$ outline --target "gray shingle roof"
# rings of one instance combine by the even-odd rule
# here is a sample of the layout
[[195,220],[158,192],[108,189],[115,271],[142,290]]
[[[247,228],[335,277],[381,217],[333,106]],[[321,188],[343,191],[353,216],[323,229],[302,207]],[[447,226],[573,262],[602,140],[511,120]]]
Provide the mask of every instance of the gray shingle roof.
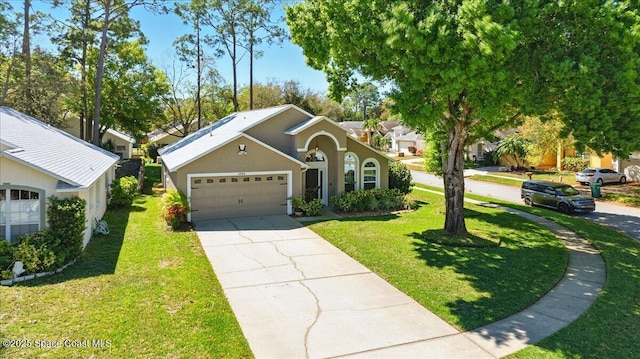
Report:
[[313,116],[293,105],[283,105],[269,108],[234,113],[223,118],[212,124],[203,128],[180,140],[161,149],[159,153],[162,157],[162,161],[170,171],[174,171],[198,159],[232,140],[245,131],[274,116],[291,108],[297,109],[311,117]]
[[0,107],[0,140],[10,148],[3,151],[1,155],[26,165],[51,176],[67,184],[65,187],[82,188],[87,188],[109,169],[117,163],[119,156],[86,142],[36,119],[7,107]]

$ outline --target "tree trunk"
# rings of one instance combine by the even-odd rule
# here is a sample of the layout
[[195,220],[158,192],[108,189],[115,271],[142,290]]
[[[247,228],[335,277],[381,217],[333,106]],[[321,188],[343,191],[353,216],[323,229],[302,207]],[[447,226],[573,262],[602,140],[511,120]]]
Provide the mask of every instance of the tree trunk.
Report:
[[82,30],[83,32],[81,44],[82,48],[82,52],[80,61],[81,69],[81,86],[82,108],[79,121],[80,129],[80,138],[88,141],[91,137],[90,132],[86,131],[89,127],[87,118],[89,113],[88,102],[87,75],[87,53],[88,45],[87,32],[89,28],[91,17],[91,7],[90,0],[87,0],[85,3],[82,26]]
[[[235,32],[232,35],[232,56],[233,72],[233,98],[234,112],[238,112],[239,108],[238,100],[237,85],[237,41]],[[235,31],[235,27],[234,29],[233,31]]]
[[457,128],[449,131],[449,139],[442,150],[443,156],[443,169],[444,189],[446,204],[446,216],[444,229],[450,235],[463,235],[467,233],[465,222],[464,209],[464,146],[465,140],[462,128]]
[[254,58],[253,49],[253,35],[251,41],[250,39],[249,50],[250,71],[249,76],[249,109],[252,110],[254,105],[254,101],[253,96],[254,96],[253,87],[253,62]]
[[[197,129],[199,130],[201,127],[201,119],[202,115],[201,100],[201,84],[202,80],[201,57],[200,30],[199,14],[196,18],[196,26],[197,36],[196,40],[197,54],[197,107]],[[190,121],[187,126],[182,125],[184,129],[188,132],[191,124]]]
[[30,12],[31,0],[24,0],[24,25],[23,32],[22,55],[24,61],[25,67],[25,94],[26,100],[25,102],[27,107],[26,111],[28,115],[33,115],[32,103],[31,78],[30,34]]
[[104,2],[105,6],[105,15],[101,38],[100,49],[97,67],[96,84],[96,90],[94,108],[92,136],[92,143],[98,147],[100,144],[100,117],[101,97],[104,62],[104,58],[106,53],[107,35],[110,23],[110,12],[111,0],[107,0]]

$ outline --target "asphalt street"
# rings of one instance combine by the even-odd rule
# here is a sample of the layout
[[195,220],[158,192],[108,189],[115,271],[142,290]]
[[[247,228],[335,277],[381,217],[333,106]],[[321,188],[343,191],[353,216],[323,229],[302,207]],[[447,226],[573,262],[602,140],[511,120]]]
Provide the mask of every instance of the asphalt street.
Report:
[[[617,229],[640,241],[640,209],[636,208],[623,206],[597,201],[596,204],[596,211],[588,214],[579,214],[584,218],[599,224],[606,225]],[[472,180],[465,178],[465,192],[502,200],[518,203],[522,203],[520,196],[520,189],[518,188],[485,182]],[[417,171],[411,171],[414,182],[443,188],[443,181],[441,177]]]

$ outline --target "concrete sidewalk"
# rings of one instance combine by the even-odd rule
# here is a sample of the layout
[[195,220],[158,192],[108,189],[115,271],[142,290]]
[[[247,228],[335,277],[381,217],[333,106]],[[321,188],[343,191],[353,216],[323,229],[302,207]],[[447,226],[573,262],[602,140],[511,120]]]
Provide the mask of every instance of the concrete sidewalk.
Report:
[[566,239],[570,254],[569,268],[565,277],[551,292],[526,310],[503,320],[467,333],[461,333],[332,245],[288,216],[273,216],[211,221],[197,226],[198,236],[255,356],[261,358],[395,357],[452,358],[495,358],[514,352],[555,332],[579,316],[595,299],[604,282],[604,263],[595,250],[566,230],[558,228],[557,233]]

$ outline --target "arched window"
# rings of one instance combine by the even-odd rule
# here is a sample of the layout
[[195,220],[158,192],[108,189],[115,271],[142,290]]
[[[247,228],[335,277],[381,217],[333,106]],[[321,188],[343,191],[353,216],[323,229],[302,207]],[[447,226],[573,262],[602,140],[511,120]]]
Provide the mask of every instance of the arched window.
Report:
[[344,191],[349,192],[358,189],[358,160],[357,156],[353,153],[350,152],[345,154],[344,161],[344,180],[345,186]]
[[362,168],[362,189],[370,189],[379,188],[379,166],[378,162],[374,159],[368,159],[364,161]]

